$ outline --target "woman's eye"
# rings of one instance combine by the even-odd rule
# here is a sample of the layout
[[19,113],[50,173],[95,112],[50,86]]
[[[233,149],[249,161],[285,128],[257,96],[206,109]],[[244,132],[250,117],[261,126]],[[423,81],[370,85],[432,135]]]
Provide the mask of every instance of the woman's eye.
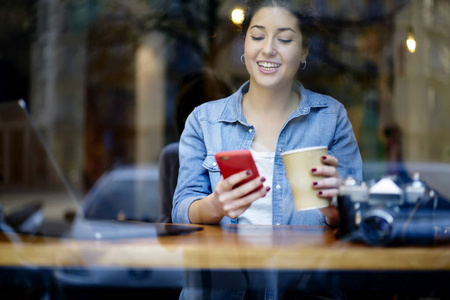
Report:
[[293,41],[289,39],[279,39],[280,42],[284,44],[288,44]]
[[258,37],[252,36],[252,39],[256,41],[264,40],[263,39],[263,37]]

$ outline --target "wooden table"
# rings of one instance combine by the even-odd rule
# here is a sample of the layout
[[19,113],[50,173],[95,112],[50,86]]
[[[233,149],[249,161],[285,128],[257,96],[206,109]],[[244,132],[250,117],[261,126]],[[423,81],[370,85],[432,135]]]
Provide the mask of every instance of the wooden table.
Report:
[[[364,290],[379,289],[380,285],[385,284],[387,290],[397,287],[404,290],[412,288],[434,289],[445,290],[450,272],[450,246],[379,248],[369,247],[363,244],[352,244],[338,240],[334,236],[333,232],[322,227],[306,226],[268,226],[229,225],[225,226],[202,226],[203,230],[187,234],[117,240],[77,240],[30,236],[20,236],[20,241],[12,242],[4,235],[0,235],[0,283],[5,280],[5,274],[22,274],[21,270],[48,272],[60,279],[75,281],[70,276],[82,271],[97,272],[98,277],[92,276],[87,284],[136,285],[136,282],[127,282],[130,272],[138,277],[150,272],[151,276],[140,281],[142,285],[162,286],[180,288],[186,280],[185,274],[191,272],[221,272],[225,274],[236,272],[262,272],[277,273],[278,280],[292,280],[298,288],[306,273],[311,278],[317,275],[324,285],[338,281],[338,288],[350,289],[354,285],[358,290],[356,280],[365,284]],[[117,272],[116,280],[108,280],[101,276]]]

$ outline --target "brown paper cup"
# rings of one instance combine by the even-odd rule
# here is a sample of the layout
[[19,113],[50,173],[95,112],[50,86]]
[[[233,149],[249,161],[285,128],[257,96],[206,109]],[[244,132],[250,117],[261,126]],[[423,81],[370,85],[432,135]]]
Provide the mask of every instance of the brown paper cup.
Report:
[[321,165],[321,157],[327,154],[327,146],[320,146],[318,147],[314,147],[304,148],[288,151],[281,154],[285,167],[287,176],[292,192],[295,205],[298,210],[305,210],[330,206],[329,205],[329,201],[317,196],[318,191],[312,188],[313,182],[317,181],[320,177],[311,175],[311,169]]

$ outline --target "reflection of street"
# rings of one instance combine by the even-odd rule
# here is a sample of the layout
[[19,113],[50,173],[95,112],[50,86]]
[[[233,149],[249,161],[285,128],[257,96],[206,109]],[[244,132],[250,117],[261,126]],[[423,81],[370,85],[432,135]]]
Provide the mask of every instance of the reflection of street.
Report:
[[42,205],[46,220],[56,220],[64,218],[64,214],[71,211],[75,212],[78,208],[78,203],[74,200],[71,199],[70,195],[63,191],[43,191],[25,192],[18,191],[9,193],[1,192],[0,197],[0,202],[3,207],[4,213],[8,214],[23,208],[27,205],[35,203],[42,203]]

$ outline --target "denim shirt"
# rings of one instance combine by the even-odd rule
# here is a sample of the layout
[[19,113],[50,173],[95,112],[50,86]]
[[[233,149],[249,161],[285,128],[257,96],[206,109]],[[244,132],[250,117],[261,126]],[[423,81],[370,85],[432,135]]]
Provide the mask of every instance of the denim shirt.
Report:
[[[317,209],[302,211],[297,211],[294,204],[290,187],[286,175],[281,153],[298,148],[317,146],[328,146],[328,153],[338,158],[339,164],[337,170],[342,179],[350,175],[358,180],[362,180],[362,162],[357,142],[345,109],[341,103],[331,97],[313,92],[304,88],[299,82],[295,82],[293,88],[301,95],[301,99],[296,110],[291,113],[279,133],[275,154],[272,188],[272,224],[279,225],[293,224],[298,225],[326,225],[324,215]],[[174,194],[172,216],[174,223],[190,223],[188,212],[190,206],[194,201],[204,198],[213,192],[219,180],[221,175],[214,156],[217,152],[242,149],[249,149],[255,134],[255,128],[245,120],[242,110],[242,100],[249,87],[249,82],[245,82],[238,91],[226,98],[205,103],[195,108],[187,119],[184,130],[181,136],[179,148],[180,157],[180,166],[177,186]],[[237,219],[223,217],[221,224],[237,223]]]

